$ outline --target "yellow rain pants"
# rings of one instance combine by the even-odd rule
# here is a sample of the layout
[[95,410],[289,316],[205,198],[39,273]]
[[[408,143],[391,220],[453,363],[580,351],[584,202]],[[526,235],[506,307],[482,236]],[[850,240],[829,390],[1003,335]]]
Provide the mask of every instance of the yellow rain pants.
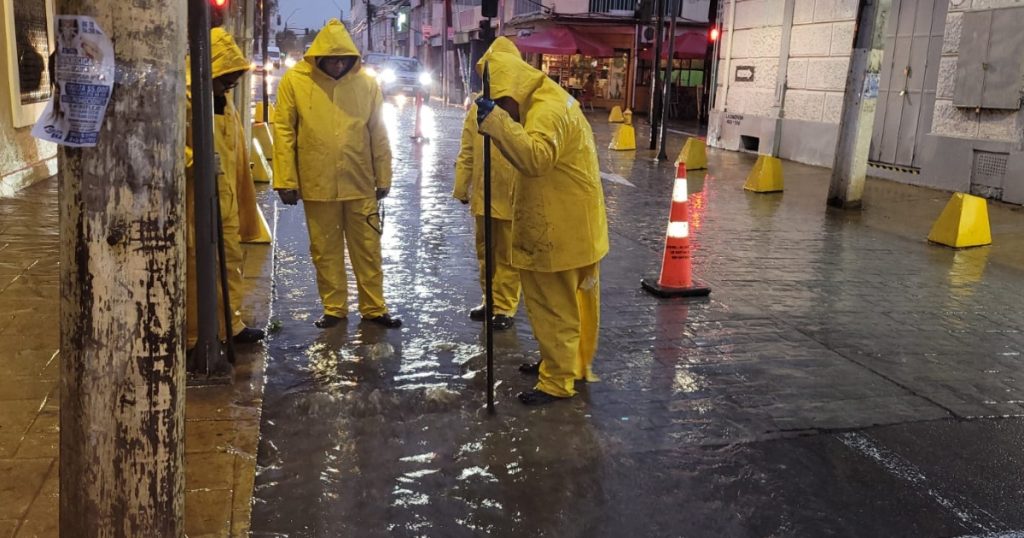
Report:
[[383,296],[383,278],[380,235],[374,227],[379,229],[378,204],[374,197],[354,200],[325,202],[303,201],[310,240],[311,257],[317,272],[317,283],[325,314],[337,317],[346,317],[348,312],[348,283],[345,262],[345,251],[347,247],[357,283],[360,315],[365,318],[377,317],[388,313]]
[[[494,273],[493,282],[494,314],[499,315],[514,317],[518,308],[521,289],[519,270],[511,266],[512,240],[512,221],[492,218],[492,226],[494,245]],[[480,283],[483,296],[482,305],[486,301],[485,262],[485,242],[484,217],[478,215],[475,219],[476,225],[476,249],[479,267]]]
[[592,363],[597,349],[600,318],[600,275],[599,262],[585,267],[555,272],[521,271],[521,278],[528,315],[540,349],[542,361],[536,389],[556,397],[570,397],[575,395],[574,382],[579,379],[598,381],[592,370]]

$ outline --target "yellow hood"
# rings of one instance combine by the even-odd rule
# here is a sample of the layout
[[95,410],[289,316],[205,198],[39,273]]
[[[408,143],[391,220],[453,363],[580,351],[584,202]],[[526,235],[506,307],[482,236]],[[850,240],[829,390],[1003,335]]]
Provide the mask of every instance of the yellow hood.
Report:
[[231,73],[239,71],[248,71],[251,65],[242,52],[231,35],[221,27],[215,27],[211,31],[212,79]]
[[487,54],[490,73],[491,91],[491,99],[497,99],[503,97],[511,97],[521,106],[528,102],[530,96],[540,87],[545,78],[544,73],[534,68],[524,61],[518,53],[512,54],[506,52],[491,51]]
[[360,54],[345,26],[338,19],[332,19],[320,30],[304,57],[305,61],[311,66],[316,66],[316,57],[331,56],[353,56],[360,58]]
[[512,54],[521,58],[521,53],[515,45],[513,41],[506,37],[502,36],[495,39],[491,46],[485,52],[477,63],[476,68],[478,75],[482,76],[483,72],[484,63],[487,62],[494,53],[502,52]]

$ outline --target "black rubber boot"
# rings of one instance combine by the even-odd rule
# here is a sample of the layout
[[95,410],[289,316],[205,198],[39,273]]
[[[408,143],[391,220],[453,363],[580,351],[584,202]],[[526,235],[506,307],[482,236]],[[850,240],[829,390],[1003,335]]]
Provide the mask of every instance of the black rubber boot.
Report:
[[401,318],[393,317],[389,314],[385,314],[380,316],[372,318],[364,317],[363,320],[364,321],[381,325],[387,328],[400,328],[402,324]]
[[266,335],[264,330],[247,327],[237,334],[233,336],[233,342],[239,344],[253,344],[262,341]]
[[541,361],[533,363],[524,363],[519,366],[519,371],[524,374],[531,375],[539,375]]
[[344,318],[331,315],[325,314],[313,324],[318,328],[323,329],[331,328],[336,326],[340,324]]
[[557,401],[569,399],[553,396],[541,391],[535,389],[531,391],[518,393],[517,397],[524,405],[531,406],[537,406],[546,405]]
[[485,304],[477,307],[470,310],[469,316],[471,320],[479,322],[483,322],[485,319]]
[[511,317],[504,315],[498,314],[493,317],[492,323],[495,330],[506,330],[512,328],[514,325],[514,321]]

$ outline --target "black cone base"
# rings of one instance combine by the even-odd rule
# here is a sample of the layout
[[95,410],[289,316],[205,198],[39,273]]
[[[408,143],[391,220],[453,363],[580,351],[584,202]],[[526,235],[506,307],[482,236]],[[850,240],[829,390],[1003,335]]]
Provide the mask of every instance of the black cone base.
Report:
[[683,297],[704,297],[709,295],[712,290],[708,287],[699,286],[695,285],[687,288],[680,288],[664,287],[659,285],[656,278],[645,278],[641,280],[642,288],[653,295],[664,298]]

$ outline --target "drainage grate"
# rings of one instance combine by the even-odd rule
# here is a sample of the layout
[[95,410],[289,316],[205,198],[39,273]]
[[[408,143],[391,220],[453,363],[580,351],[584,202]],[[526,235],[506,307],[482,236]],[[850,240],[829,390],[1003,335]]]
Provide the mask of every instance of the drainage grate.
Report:
[[980,196],[993,199],[1001,199],[1004,179],[1006,172],[1009,153],[1000,153],[975,150],[971,179],[971,193]]
[[869,162],[869,167],[895,172],[903,174],[920,175],[920,169],[918,168],[900,166],[896,165],[877,162]]

